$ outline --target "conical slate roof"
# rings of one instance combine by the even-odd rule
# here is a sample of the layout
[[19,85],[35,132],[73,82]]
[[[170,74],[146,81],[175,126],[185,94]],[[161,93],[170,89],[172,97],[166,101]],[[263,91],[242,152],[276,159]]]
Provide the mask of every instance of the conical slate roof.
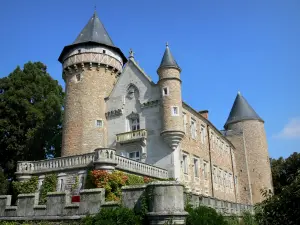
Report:
[[114,45],[104,26],[100,20],[96,12],[96,10],[93,15],[77,37],[75,41],[70,45],[65,46],[58,59],[61,63],[63,62],[65,53],[66,53],[75,47],[82,45],[84,45],[93,44],[93,45],[97,44],[105,46],[115,50],[118,54],[119,53],[122,59],[124,64],[127,62],[127,59],[119,48]]
[[249,104],[245,98],[238,92],[228,118],[224,126],[225,129],[229,128],[228,127],[228,125],[238,122],[246,120],[259,120],[263,122],[263,121]]
[[109,36],[104,26],[97,15],[96,10],[93,15],[90,19],[86,25],[77,37],[73,44],[83,43],[88,42],[94,42],[114,47],[112,40]]
[[180,70],[181,70],[173,56],[169,48],[168,44],[166,45],[166,49],[165,51],[160,65],[158,69],[163,68],[176,68]]

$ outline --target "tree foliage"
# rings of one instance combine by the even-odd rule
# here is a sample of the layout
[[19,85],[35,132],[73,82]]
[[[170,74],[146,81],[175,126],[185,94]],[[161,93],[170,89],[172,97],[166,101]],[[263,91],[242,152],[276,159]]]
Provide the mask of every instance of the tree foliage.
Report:
[[0,169],[0,195],[5,195],[7,193],[8,187],[8,183],[7,179],[4,174],[1,168]]
[[274,193],[275,195],[280,193],[284,187],[290,185],[294,180],[296,176],[297,172],[300,168],[300,153],[298,153],[294,152],[294,153],[289,156],[289,157],[285,159],[281,157],[278,159],[271,159],[272,176],[274,188]]
[[39,160],[43,159],[48,155],[59,155],[61,144],[61,129],[64,94],[62,87],[46,72],[46,66],[40,62],[27,62],[22,70],[19,66],[10,74],[6,77],[0,79],[0,164],[4,170],[10,177],[14,174],[17,161],[34,160]]

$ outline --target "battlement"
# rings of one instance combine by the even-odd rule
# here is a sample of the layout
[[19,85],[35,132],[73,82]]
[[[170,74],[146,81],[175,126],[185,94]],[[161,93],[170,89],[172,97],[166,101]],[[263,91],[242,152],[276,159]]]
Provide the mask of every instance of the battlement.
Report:
[[75,203],[71,202],[70,192],[52,192],[47,194],[47,201],[46,205],[38,205],[39,193],[25,194],[18,195],[17,206],[11,206],[11,195],[6,195],[0,196],[0,220],[78,220],[87,215],[93,215],[99,212],[103,208],[124,206],[125,207],[138,210],[141,209],[143,199],[147,196],[151,195],[150,201],[146,201],[149,213],[147,215],[151,221],[166,221],[170,218],[174,218],[182,222],[187,214],[184,210],[184,206],[188,203],[195,207],[201,205],[205,205],[214,208],[219,212],[225,215],[240,215],[245,210],[252,211],[252,206],[233,203],[199,195],[189,194],[184,192],[183,185],[175,181],[165,181],[161,182],[153,182],[146,185],[140,185],[124,186],[122,189],[122,202],[105,202],[105,190],[101,188],[80,190],[80,201]]

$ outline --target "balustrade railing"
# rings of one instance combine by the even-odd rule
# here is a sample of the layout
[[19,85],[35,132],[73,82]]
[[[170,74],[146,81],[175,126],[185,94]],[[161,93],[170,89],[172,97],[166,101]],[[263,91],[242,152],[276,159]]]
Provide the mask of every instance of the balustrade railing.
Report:
[[142,138],[146,138],[147,136],[147,131],[144,129],[140,129],[142,130],[138,130],[122,133],[116,135],[116,141],[119,142],[124,142],[128,141]]
[[164,169],[151,165],[140,162],[124,157],[117,155],[114,149],[104,148],[100,148],[95,150],[95,152],[82,155],[79,155],[63,157],[46,160],[36,161],[18,162],[17,167],[17,174],[31,174],[62,170],[70,168],[82,167],[86,167],[92,164],[98,165],[98,168],[101,168],[101,164],[105,165],[109,162],[114,167],[123,171],[157,178],[168,179],[168,171]]

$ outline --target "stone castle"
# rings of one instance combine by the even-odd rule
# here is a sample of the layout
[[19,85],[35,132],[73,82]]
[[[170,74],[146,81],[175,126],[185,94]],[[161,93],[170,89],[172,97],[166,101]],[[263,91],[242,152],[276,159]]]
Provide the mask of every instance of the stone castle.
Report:
[[237,95],[223,130],[218,130],[208,118],[208,111],[197,111],[182,101],[180,68],[167,45],[161,62],[157,70],[159,81],[155,84],[136,62],[132,50],[128,58],[124,56],[121,50],[113,44],[112,40],[95,12],[86,25],[72,44],[64,47],[59,59],[63,67],[63,75],[66,85],[65,114],[63,128],[62,157],[49,160],[29,162],[19,162],[16,174],[19,180],[24,180],[38,174],[41,186],[45,174],[52,172],[58,172],[58,181],[57,191],[67,190],[76,175],[80,175],[80,181],[82,185],[88,168],[112,170],[116,169],[136,174],[159,178],[174,178],[185,184],[189,192],[226,201],[250,205],[262,201],[261,189],[273,190],[271,173],[266,136],[263,121],[240,93]]

